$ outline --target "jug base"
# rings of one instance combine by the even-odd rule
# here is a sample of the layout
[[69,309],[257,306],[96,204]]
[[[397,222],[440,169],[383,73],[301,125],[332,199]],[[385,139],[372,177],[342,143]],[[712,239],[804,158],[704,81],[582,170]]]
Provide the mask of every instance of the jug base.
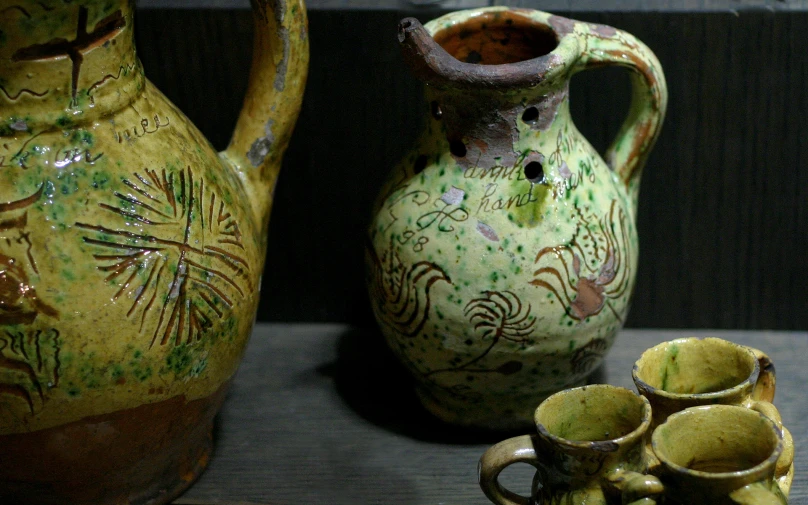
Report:
[[[503,395],[493,393],[474,401],[444,391],[419,384],[415,389],[421,403],[428,412],[447,423],[473,429],[509,432],[535,430],[533,415],[537,405],[556,391],[537,391],[533,394],[522,394],[503,399]],[[587,379],[564,386],[569,388],[587,385]]]
[[169,503],[184,492],[201,474],[209,462],[213,446],[213,420],[223,402],[229,385],[229,381],[211,396],[187,402],[182,396],[113,413],[90,417],[71,423],[35,432],[0,436],[0,503],[24,503],[28,505],[161,505]]

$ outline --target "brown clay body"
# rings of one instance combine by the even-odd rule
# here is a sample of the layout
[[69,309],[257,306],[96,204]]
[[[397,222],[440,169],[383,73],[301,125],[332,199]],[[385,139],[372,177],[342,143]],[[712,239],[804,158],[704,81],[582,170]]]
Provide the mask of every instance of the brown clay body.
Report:
[[300,106],[308,61],[305,9],[301,1],[253,2],[257,33],[250,86],[230,147],[218,154],[182,113],[146,79],[133,42],[133,1],[0,0],[0,503],[117,505],[166,503],[192,483],[210,459],[212,422],[237,368],[252,329],[263,267],[272,188]]

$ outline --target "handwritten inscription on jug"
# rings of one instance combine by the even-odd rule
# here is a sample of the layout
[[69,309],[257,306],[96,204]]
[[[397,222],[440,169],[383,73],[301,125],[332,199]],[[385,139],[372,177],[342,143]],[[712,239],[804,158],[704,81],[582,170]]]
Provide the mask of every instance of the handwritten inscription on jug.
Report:
[[430,239],[421,233],[434,225],[438,232],[446,233],[455,231],[455,224],[465,222],[469,216],[462,203],[466,194],[461,190],[453,186],[433,199],[429,192],[421,190],[410,191],[391,201],[387,206],[388,213],[391,219],[390,223],[385,227],[384,232],[390,229],[399,219],[394,207],[400,203],[413,203],[423,208],[421,215],[417,217],[411,225],[407,225],[400,235],[396,235],[396,242],[402,246],[406,245],[412,241],[413,252],[421,252]]
[[71,164],[83,162],[92,165],[105,154],[85,147],[70,146],[63,148],[56,148],[50,147],[45,149],[31,145],[33,141],[45,132],[41,132],[30,137],[18,148],[12,147],[13,144],[5,143],[0,146],[0,168],[8,168],[17,167],[26,170],[34,166],[38,157],[45,157],[42,163],[51,163],[58,168],[63,168]]
[[155,133],[160,129],[170,125],[170,119],[167,115],[161,118],[159,114],[155,114],[152,118],[142,117],[139,124],[121,131],[116,131],[114,134],[115,139],[118,143],[122,143],[125,141],[132,141],[144,136]]
[[115,288],[110,294],[112,301],[128,304],[127,315],[140,325],[141,331],[151,326],[151,346],[197,342],[232,308],[237,297],[243,297],[254,289],[249,276],[250,267],[245,256],[240,227],[217,192],[205,186],[205,180],[195,175],[191,167],[178,171],[160,171],[147,169],[123,181],[129,192],[115,192],[112,203],[98,203],[107,215],[102,224],[76,222],[78,227],[89,232],[82,240],[95,249],[94,259],[100,263],[98,270],[104,273],[104,281]]

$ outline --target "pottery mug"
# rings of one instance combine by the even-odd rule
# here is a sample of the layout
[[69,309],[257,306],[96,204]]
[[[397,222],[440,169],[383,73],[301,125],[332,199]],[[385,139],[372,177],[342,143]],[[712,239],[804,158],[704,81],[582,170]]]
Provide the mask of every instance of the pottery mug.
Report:
[[[480,486],[488,498],[497,505],[548,505],[558,503],[597,505],[612,503],[652,505],[664,489],[656,477],[646,475],[648,460],[646,441],[651,419],[651,408],[648,400],[627,389],[608,385],[591,385],[567,390],[552,395],[539,405],[534,416],[538,434],[519,436],[505,440],[491,447],[481,457],[478,468]],[[505,488],[498,482],[498,477],[505,468],[517,462],[528,463],[537,469],[533,482],[532,498],[524,497]]]
[[788,493],[793,475],[793,439],[788,431],[782,424],[780,414],[771,402],[775,395],[775,368],[770,358],[762,351],[718,338],[695,338],[691,337],[664,342],[645,351],[633,367],[632,375],[638,391],[649,400],[653,410],[652,430],[661,424],[671,415],[687,408],[704,405],[723,404],[741,406],[757,411],[770,418],[782,432],[784,441],[782,455],[777,464],[776,474],[783,489]]
[[786,505],[787,498],[774,479],[776,464],[783,450],[782,433],[771,419],[761,413],[743,407],[727,405],[714,405],[689,408],[672,415],[652,433],[652,448],[661,465],[653,472],[659,475],[666,489],[666,503],[676,505]]

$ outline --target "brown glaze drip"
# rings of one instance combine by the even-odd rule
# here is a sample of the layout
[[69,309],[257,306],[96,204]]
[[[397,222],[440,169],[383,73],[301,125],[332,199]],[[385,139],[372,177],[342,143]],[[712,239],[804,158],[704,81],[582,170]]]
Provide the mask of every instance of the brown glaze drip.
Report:
[[189,402],[182,396],[113,413],[90,417],[68,424],[35,432],[0,436],[0,503],[21,503],[41,505],[63,505],[67,503],[81,503],[87,505],[155,505],[168,503],[190,485],[207,464],[212,446],[211,436],[213,419],[224,400],[230,380],[211,396]]

